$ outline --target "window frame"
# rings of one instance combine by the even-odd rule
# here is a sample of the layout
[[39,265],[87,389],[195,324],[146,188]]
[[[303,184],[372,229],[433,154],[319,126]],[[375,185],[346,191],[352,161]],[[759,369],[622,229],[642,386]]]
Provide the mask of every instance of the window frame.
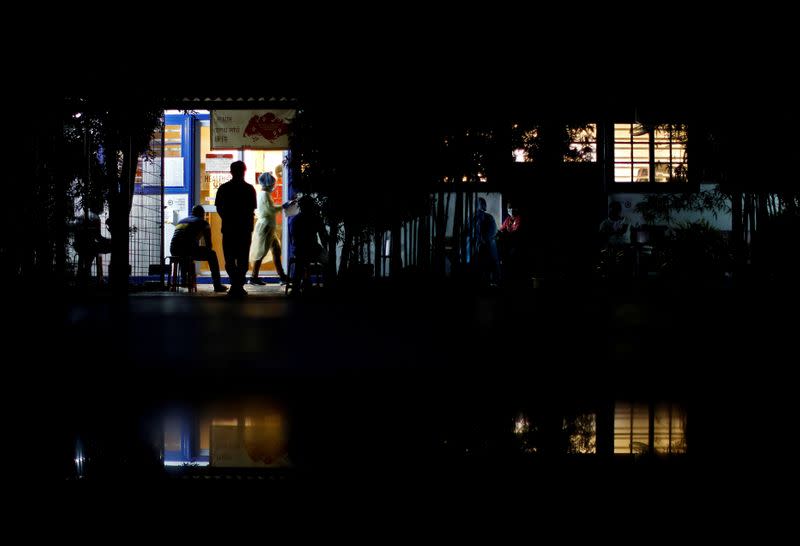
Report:
[[[617,119],[606,122],[603,133],[603,142],[606,176],[606,190],[611,193],[677,193],[696,192],[700,190],[700,182],[696,174],[695,161],[685,160],[686,170],[686,181],[680,182],[658,182],[654,180],[656,173],[656,164],[655,149],[657,141],[655,130],[648,131],[648,181],[644,182],[620,182],[616,181],[616,147],[615,129],[617,124],[635,124],[635,121],[623,119]],[[651,124],[654,128],[665,124],[676,125],[684,125],[686,132],[686,148],[691,138],[690,124],[685,120],[664,120],[656,124]],[[632,153],[630,164],[635,164]],[[672,137],[668,142],[673,142]]]

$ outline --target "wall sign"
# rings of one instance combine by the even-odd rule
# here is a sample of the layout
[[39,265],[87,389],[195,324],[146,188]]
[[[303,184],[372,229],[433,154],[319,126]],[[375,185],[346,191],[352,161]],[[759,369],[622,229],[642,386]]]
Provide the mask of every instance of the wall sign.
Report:
[[211,119],[212,149],[229,149],[236,148],[270,150],[288,149],[288,127],[295,115],[295,109],[286,110],[215,110],[211,112]]

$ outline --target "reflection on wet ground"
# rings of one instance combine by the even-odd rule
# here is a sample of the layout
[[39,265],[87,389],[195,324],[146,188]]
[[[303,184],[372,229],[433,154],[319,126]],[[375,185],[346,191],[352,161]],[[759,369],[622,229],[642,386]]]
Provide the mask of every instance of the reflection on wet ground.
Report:
[[[56,302],[46,314],[32,306],[20,311],[16,331],[42,332],[23,353],[42,355],[35,362],[20,363],[9,379],[30,422],[40,423],[50,446],[29,459],[39,474],[53,480],[188,479],[226,478],[315,482],[333,479],[398,478],[471,480],[496,475],[533,476],[538,480],[610,479],[609,475],[635,480],[643,468],[677,484],[730,450],[730,458],[742,457],[740,438],[742,427],[758,425],[756,414],[745,409],[769,399],[780,409],[786,387],[764,371],[775,370],[770,359],[747,375],[733,369],[732,360],[773,355],[773,344],[763,353],[757,341],[773,335],[785,337],[791,326],[768,317],[757,331],[743,327],[742,315],[766,310],[756,299],[744,308],[727,292],[700,299],[659,294],[621,301],[606,294],[579,292],[476,293],[419,291],[388,294],[354,294],[345,299],[322,296],[297,300],[269,296],[234,303],[224,298],[142,295],[121,301]],[[5,343],[26,343],[19,336]]]

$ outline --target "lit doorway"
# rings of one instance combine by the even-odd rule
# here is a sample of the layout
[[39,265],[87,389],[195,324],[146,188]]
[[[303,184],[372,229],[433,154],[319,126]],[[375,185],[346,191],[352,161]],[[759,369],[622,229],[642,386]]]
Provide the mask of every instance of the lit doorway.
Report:
[[[212,246],[217,253],[224,275],[224,260],[222,253],[221,221],[214,206],[217,191],[220,185],[230,180],[230,164],[241,159],[246,165],[246,181],[255,187],[258,195],[262,190],[257,178],[264,172],[271,172],[277,181],[271,195],[274,204],[282,204],[286,198],[284,180],[284,162],[286,151],[278,150],[211,149],[211,135],[210,120],[201,118],[198,123],[198,155],[195,165],[198,170],[196,179],[200,186],[195,190],[196,204],[203,205],[207,213],[207,218],[211,225],[212,237]],[[282,262],[287,263],[287,246],[284,237],[284,216],[278,212],[277,219],[277,235],[282,242]],[[263,260],[260,270],[261,275],[277,275],[271,251]],[[211,276],[207,262],[198,262],[199,266],[198,273],[203,276]]]

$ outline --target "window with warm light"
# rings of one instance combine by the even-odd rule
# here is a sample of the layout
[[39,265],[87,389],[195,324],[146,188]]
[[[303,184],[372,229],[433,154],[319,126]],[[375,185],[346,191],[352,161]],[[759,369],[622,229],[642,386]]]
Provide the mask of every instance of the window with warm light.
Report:
[[[551,127],[546,131],[537,125],[526,125],[515,123],[511,126],[512,155],[514,163],[535,163],[547,149],[559,151],[561,160],[566,163],[588,163],[597,161],[597,124],[575,124]],[[555,146],[547,146],[543,140],[548,139],[554,142]],[[544,136],[546,132],[549,136]]]
[[613,151],[614,165],[614,183],[684,183],[688,182],[687,129],[686,124],[662,124],[616,123],[614,127],[614,147]]
[[685,435],[686,421],[686,416],[684,411],[675,405],[671,404],[662,404],[655,407],[654,415],[653,436],[654,450],[658,453],[667,453],[669,454],[686,452],[686,439]]
[[682,407],[675,404],[660,404],[653,406],[618,401],[615,405],[614,424],[614,454],[643,454],[651,452],[663,454],[673,454],[686,453],[686,414]]
[[564,161],[570,163],[592,163],[597,161],[597,124],[587,124],[585,125],[573,125],[567,126],[567,133],[569,137],[569,147],[564,156]]
[[535,156],[539,146],[539,133],[538,128],[534,127],[530,128],[517,124],[512,124],[512,153],[514,162],[520,163],[533,162]]

